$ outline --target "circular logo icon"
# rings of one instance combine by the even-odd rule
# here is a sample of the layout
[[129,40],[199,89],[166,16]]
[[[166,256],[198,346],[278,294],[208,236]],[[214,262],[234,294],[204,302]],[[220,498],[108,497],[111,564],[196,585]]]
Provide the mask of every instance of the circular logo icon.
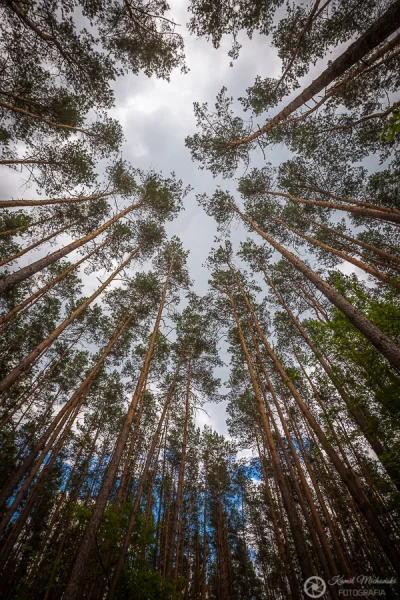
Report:
[[311,598],[318,598],[322,597],[326,590],[326,583],[321,577],[317,576],[312,576],[307,579],[304,584],[304,591],[307,596]]

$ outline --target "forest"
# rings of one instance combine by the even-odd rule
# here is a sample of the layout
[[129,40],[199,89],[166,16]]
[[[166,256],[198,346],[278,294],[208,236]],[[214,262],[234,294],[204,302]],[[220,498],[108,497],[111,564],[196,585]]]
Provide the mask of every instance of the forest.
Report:
[[[358,597],[400,598],[400,0],[171,0],[171,7],[163,0],[0,0],[0,598],[6,600],[256,600]],[[156,147],[158,154],[142,151],[138,131]],[[143,122],[135,115],[140,97]]]

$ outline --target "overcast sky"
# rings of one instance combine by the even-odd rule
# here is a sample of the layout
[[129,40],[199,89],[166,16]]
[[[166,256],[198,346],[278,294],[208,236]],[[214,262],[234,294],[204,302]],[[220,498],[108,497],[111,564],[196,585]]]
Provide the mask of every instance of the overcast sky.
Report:
[[[186,136],[195,132],[196,126],[193,110],[193,102],[214,104],[216,96],[223,86],[227,86],[229,94],[236,98],[244,94],[247,87],[253,84],[257,74],[277,77],[281,69],[279,59],[271,48],[268,38],[255,36],[251,42],[245,35],[240,39],[243,46],[240,57],[230,69],[228,53],[231,43],[229,38],[224,39],[219,50],[214,49],[211,43],[189,34],[186,24],[190,17],[185,0],[171,0],[171,17],[181,25],[178,30],[185,38],[185,52],[189,73],[181,74],[177,71],[173,72],[170,83],[141,75],[135,76],[131,75],[117,81],[115,85],[116,107],[111,113],[122,123],[127,141],[123,148],[123,157],[136,166],[146,169],[151,167],[166,174],[175,171],[177,177],[194,188],[185,201],[185,209],[167,228],[167,233],[179,236],[185,248],[190,250],[188,264],[191,276],[194,280],[194,291],[201,295],[207,291],[208,272],[204,265],[217,233],[215,221],[206,215],[196,201],[196,194],[207,192],[212,193],[219,184],[225,189],[235,190],[235,182],[213,178],[209,172],[200,170],[192,160],[184,141]],[[208,404],[206,408],[210,418],[199,411],[198,424],[208,423],[221,433],[227,434],[225,406],[221,403],[217,405]],[[218,375],[223,380],[227,379],[229,372],[228,368],[218,370]],[[279,157],[276,152],[274,162],[282,160],[288,155],[283,149]],[[241,227],[233,235],[236,241],[244,235]],[[225,354],[223,360],[230,360]]]
[[[186,0],[171,0],[170,17],[180,24],[179,30],[185,40],[187,65],[190,70],[188,74],[172,73],[170,82],[139,76],[129,75],[117,80],[114,85],[116,104],[110,115],[119,120],[123,127],[126,140],[123,146],[123,158],[136,167],[161,171],[167,176],[172,170],[186,185],[190,184],[194,189],[186,199],[184,211],[171,223],[167,225],[167,234],[179,236],[186,250],[190,250],[188,264],[196,293],[203,294],[207,291],[208,272],[204,265],[216,235],[216,224],[196,203],[195,195],[204,192],[212,193],[218,184],[234,192],[236,182],[214,178],[191,161],[190,153],[184,142],[186,136],[194,133],[196,126],[193,114],[193,102],[207,102],[212,105],[222,86],[227,86],[229,94],[236,98],[245,95],[246,88],[253,84],[257,74],[263,77],[278,77],[281,72],[281,63],[270,43],[270,38],[255,35],[251,41],[244,35],[239,40],[242,45],[240,56],[230,69],[228,53],[231,45],[231,39],[224,39],[219,49],[215,51],[210,42],[189,35],[186,24],[190,17]],[[35,197],[32,188],[21,195],[21,175],[3,169],[2,176],[1,195],[3,199],[14,197]],[[220,432],[226,434],[224,404],[206,406],[210,419],[200,412],[198,419],[199,424],[208,423]],[[267,160],[275,164],[287,159],[289,155],[287,149],[275,147],[273,151],[267,150]],[[97,278],[93,275],[86,279],[84,293],[88,293],[98,286]],[[233,233],[234,246],[244,237],[244,230],[238,227]],[[218,374],[224,381],[228,376],[228,369],[224,368]],[[258,156],[252,166],[262,166],[262,156]],[[31,255],[36,260],[43,251],[39,250]],[[65,243],[68,238],[59,236],[59,244]],[[320,69],[319,64],[307,78]],[[74,260],[79,255],[71,254],[69,259]],[[24,258],[19,267],[29,262]],[[343,270],[352,271],[349,264]]]

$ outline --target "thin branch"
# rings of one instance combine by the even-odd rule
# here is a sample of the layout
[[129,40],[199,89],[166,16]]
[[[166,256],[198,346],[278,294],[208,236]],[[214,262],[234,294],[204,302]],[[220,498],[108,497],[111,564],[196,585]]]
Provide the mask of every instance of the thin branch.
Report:
[[319,6],[321,0],[315,0],[314,5],[304,26],[300,33],[293,53],[282,75],[274,89],[276,91],[290,70],[292,66],[298,55],[303,39],[313,20],[316,12]]

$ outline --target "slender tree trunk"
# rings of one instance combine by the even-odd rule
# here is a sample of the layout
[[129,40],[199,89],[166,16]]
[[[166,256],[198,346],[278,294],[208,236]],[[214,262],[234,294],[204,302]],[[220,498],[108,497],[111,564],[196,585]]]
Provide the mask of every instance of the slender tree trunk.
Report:
[[124,465],[119,486],[117,492],[115,503],[121,510],[123,506],[123,501],[126,497],[130,479],[130,474],[132,457],[139,430],[145,395],[147,384],[147,380],[144,384],[140,398],[138,412],[136,417],[132,434],[130,440],[129,446]]
[[181,457],[178,481],[178,486],[175,505],[172,520],[170,534],[170,551],[167,559],[166,576],[170,577],[172,573],[172,566],[175,550],[176,536],[179,516],[181,509],[181,505],[183,497],[184,477],[186,461],[186,452],[188,432],[189,414],[189,407],[191,387],[190,357],[189,357],[187,376],[185,407],[185,413],[182,444]]
[[94,239],[109,228],[113,224],[133,210],[139,207],[141,203],[137,203],[129,206],[117,214],[101,226],[87,235],[40,259],[31,264],[26,266],[6,276],[0,280],[0,293],[7,291],[10,287],[19,283],[31,277],[38,272],[49,266],[79,247]]
[[381,281],[392,286],[400,291],[400,284],[396,279],[385,273],[365,263],[342,251],[330,246],[327,244],[292,227],[282,220],[269,217],[273,220],[284,225],[284,227],[309,243],[318,247],[333,255],[337,256],[341,259],[350,263],[372,276]]
[[[37,221],[29,223],[29,224],[13,228],[13,229],[8,230],[4,231],[0,231],[0,236],[13,235],[14,235],[18,232],[22,231],[35,226],[45,224],[43,223],[49,222],[55,219],[57,215],[54,215],[50,217],[43,218]],[[0,209],[1,207],[1,202],[0,204]]]
[[[17,318],[13,320],[11,324],[13,323],[36,303],[42,296],[66,277],[70,273],[79,267],[84,262],[99,251],[111,241],[107,237],[102,243],[87,254],[81,259],[75,263],[72,264],[63,271],[56,277],[43,286],[38,290],[11,310],[7,314],[0,317],[0,324],[8,321],[17,313],[19,313]],[[0,332],[1,335],[7,328],[3,328]],[[27,307],[24,311],[21,310]]]
[[[296,285],[301,291],[304,296],[304,300],[314,311],[316,316],[319,321],[325,324],[330,322],[329,316],[327,312],[321,305],[305,288],[296,278],[294,281]],[[320,314],[324,318],[321,320]]]
[[[262,455],[258,438],[256,424],[254,424],[254,430],[258,453],[262,471],[267,502],[270,508],[272,518],[273,528],[278,550],[279,557],[282,565],[287,565],[288,572],[287,573],[291,596],[293,600],[301,600],[301,593],[299,589],[297,579],[293,569],[293,565],[289,555],[287,556],[286,550],[279,527],[277,517],[271,492],[267,473],[265,468],[264,459]],[[284,592],[287,592],[286,582],[282,576],[282,582],[284,586]]]
[[329,512],[327,508],[322,494],[320,489],[316,475],[311,467],[303,441],[303,437],[299,431],[295,421],[292,417],[291,413],[283,396],[282,397],[291,425],[296,435],[302,457],[316,493],[322,511],[329,530],[341,570],[346,578],[351,578],[354,574],[346,558],[339,540]]
[[4,109],[9,110],[16,113],[39,121],[51,126],[52,127],[61,129],[65,129],[74,133],[82,133],[90,137],[98,138],[99,136],[93,132],[69,125],[55,122],[30,112],[23,109],[2,101],[0,101],[0,106]]
[[203,549],[202,572],[201,595],[201,600],[206,600],[207,594],[207,474],[207,464],[206,461],[204,465],[205,475],[204,494],[203,517]]
[[339,202],[361,206],[369,207],[384,212],[400,214],[400,210],[395,208],[388,207],[374,202],[369,202],[347,197],[339,196],[327,191],[320,188],[305,186],[310,191],[325,195]]
[[126,418],[125,422],[116,444],[114,452],[104,476],[101,488],[99,492],[95,508],[82,540],[75,559],[74,564],[64,596],[63,600],[75,600],[79,595],[80,587],[85,575],[87,562],[94,546],[96,536],[114,481],[115,477],[128,436],[136,407],[145,380],[146,380],[154,350],[157,334],[161,320],[172,270],[173,262],[171,261],[164,287],[160,304],[153,331],[142,369]]
[[253,229],[279,252],[329,299],[346,317],[377,349],[392,364],[394,368],[400,371],[400,348],[395,344],[372,323],[355,307],[344,298],[336,289],[321,278],[311,269],[284,247],[259,228],[254,221],[235,207],[233,208],[241,218],[250,225]]
[[276,192],[269,190],[265,190],[264,193],[268,195],[283,197],[298,204],[303,204],[311,206],[318,206],[351,213],[357,215],[395,223],[400,223],[400,213],[393,212],[382,211],[379,206],[374,206],[370,208],[354,206],[343,203],[335,203],[323,200],[314,200],[302,198],[299,198],[290,194],[282,192]]
[[[343,400],[347,409],[372,447],[378,458],[384,455],[386,450],[377,436],[371,431],[369,431],[367,420],[361,409],[354,406],[354,400],[350,398],[339,378],[324,358],[322,354],[317,348],[289,307],[264,269],[260,267],[267,282],[274,292],[280,304],[284,308],[292,322],[318,360],[320,364]],[[398,479],[397,471],[389,467],[388,474],[395,484]],[[384,469],[387,469],[383,463]]]
[[339,457],[309,409],[303,400],[272,349],[262,331],[258,321],[245,292],[242,286],[238,283],[239,288],[246,305],[251,315],[258,334],[268,354],[272,360],[278,373],[291,392],[293,396],[330,459],[364,517],[380,544],[382,549],[391,563],[396,572],[400,574],[400,556],[377,516],[364,491],[359,481],[352,472],[348,470]]
[[[329,579],[334,576],[339,574],[324,530],[309,486],[300,463],[298,455],[294,445],[274,387],[263,361],[258,344],[253,332],[251,332],[253,342],[257,355],[258,361],[274,403],[294,461],[300,480],[305,498],[311,513],[312,520],[311,527],[311,532],[314,528],[320,544],[326,561],[321,562],[326,575],[330,575]],[[336,590],[331,590],[332,597],[337,597]],[[278,439],[281,437],[278,429],[276,426],[276,434]],[[314,544],[317,554],[319,549],[317,545]],[[274,424],[274,419],[271,412],[270,417]],[[290,466],[290,460],[287,465]]]
[[[83,333],[83,330],[78,335],[56,361],[49,365],[50,368],[46,368],[45,374],[39,378],[37,382],[26,395],[24,395],[22,399],[11,411],[7,416],[0,424],[0,429],[2,429],[22,407],[29,399],[42,385],[50,376],[51,374],[68,354],[75,346],[78,342]],[[35,397],[30,405],[29,404],[28,410],[32,405],[35,401]]]
[[184,356],[182,351],[173,379],[169,388],[167,397],[155,432],[153,436],[150,448],[148,452],[145,465],[143,469],[136,494],[135,500],[127,525],[124,539],[121,546],[110,589],[106,600],[112,600],[115,596],[128,550],[132,533],[135,525],[136,519],[140,506],[141,499],[144,487],[147,481],[150,468],[157,445],[159,442],[161,432],[165,418],[170,407]]
[[24,164],[33,165],[42,164],[51,165],[55,165],[59,164],[55,161],[52,161],[36,159],[3,159],[1,160],[0,161],[0,165],[26,165]]
[[[326,231],[334,235],[361,247],[366,250],[383,258],[389,263],[391,262],[400,265],[400,258],[381,249],[373,245],[366,243],[361,240],[345,234],[311,219],[308,218],[309,222]],[[387,264],[387,266],[399,270],[398,266]]]
[[[8,559],[17,539],[30,515],[32,508],[40,493],[41,488],[37,485],[30,495],[22,509],[18,517],[14,522],[11,530],[2,548],[0,555],[0,571],[2,570]],[[61,435],[40,475],[42,482],[48,475],[56,460],[67,435],[79,411],[79,408],[71,415],[63,433]],[[27,487],[32,481],[37,472],[33,472],[27,479],[23,487]],[[2,526],[2,531],[4,531]]]
[[164,439],[163,462],[161,479],[159,491],[159,503],[157,519],[156,534],[155,546],[154,550],[153,561],[153,568],[155,572],[159,566],[161,546],[160,526],[161,520],[161,513],[163,505],[165,481],[166,457],[167,440],[168,424],[168,415],[167,417],[165,428]]
[[302,572],[304,579],[306,579],[314,574],[314,570],[311,564],[302,529],[294,503],[293,499],[287,486],[281,466],[279,457],[262,400],[260,391],[247,347],[242,329],[232,296],[228,290],[227,294],[231,305],[232,311],[238,331],[240,342],[246,362],[257,403],[262,425],[271,454],[275,474],[280,488],[287,513],[293,538]]
[[50,240],[64,232],[69,229],[79,221],[74,221],[74,222],[66,225],[45,237],[34,243],[33,243],[17,253],[16,254],[1,261],[0,262],[0,267],[12,261],[16,260],[30,251],[34,249],[40,245]]
[[44,340],[21,361],[18,366],[13,369],[3,380],[0,384],[0,393],[7,392],[9,389],[29,367],[34,360],[58,338],[61,334],[102,292],[125,267],[130,263],[140,250],[140,245],[127,258],[107,279],[102,285],[73,312]]
[[[119,191],[115,189],[108,192],[104,192],[87,196],[82,196],[67,198],[58,198],[46,199],[30,200],[26,199],[16,200],[0,200],[0,209],[11,207],[31,207],[64,204],[68,204],[97,200],[114,194]],[[0,235],[5,235],[5,233],[0,233]]]
[[94,379],[114,345],[134,317],[135,313],[130,313],[123,321],[104,349],[100,357],[85,379],[59,412],[51,424],[42,436],[23,463],[11,479],[3,488],[0,495],[0,506],[4,505],[7,500],[13,493],[17,486],[33,463],[39,452],[45,448],[48,439],[52,440],[59,430],[69,412],[84,402],[85,396],[89,389]]
[[285,120],[290,115],[320,92],[354,65],[361,60],[374,48],[380,44],[400,27],[400,2],[397,0],[391,4],[387,10],[353,43],[337,58],[329,65],[326,70],[282,110],[265,125],[257,131],[245,138],[233,141],[229,144],[232,146],[237,146],[248,143],[263,135]]

